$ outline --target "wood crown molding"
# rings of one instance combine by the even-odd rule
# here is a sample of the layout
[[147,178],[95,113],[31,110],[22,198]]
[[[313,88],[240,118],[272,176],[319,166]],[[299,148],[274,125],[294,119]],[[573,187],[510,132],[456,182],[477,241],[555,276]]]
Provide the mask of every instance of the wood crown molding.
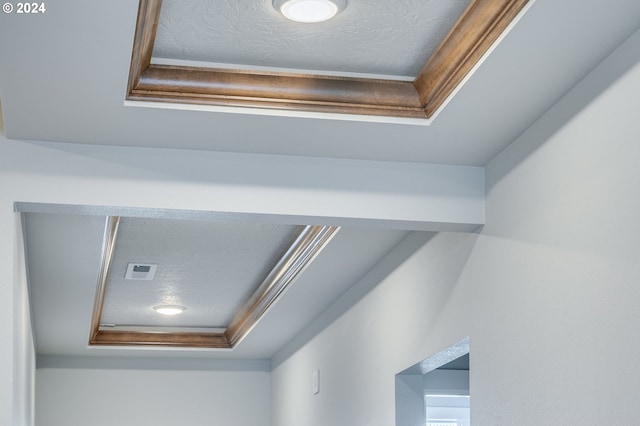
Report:
[[429,119],[433,115],[530,0],[473,0],[435,51],[427,60],[414,81],[406,81],[311,75],[303,74],[156,65],[150,63],[161,7],[161,0],[140,0],[126,99],[139,101],[278,109],[316,112]]
[[102,256],[91,323],[89,346],[142,346],[232,349],[245,337],[294,280],[330,241],[340,228],[336,226],[306,226],[282,257],[234,315],[224,331],[203,331],[199,329],[190,332],[188,328],[179,331],[153,330],[152,326],[137,331],[135,326],[117,327],[101,327],[100,323],[113,254],[117,237],[119,217],[108,217],[103,242]]

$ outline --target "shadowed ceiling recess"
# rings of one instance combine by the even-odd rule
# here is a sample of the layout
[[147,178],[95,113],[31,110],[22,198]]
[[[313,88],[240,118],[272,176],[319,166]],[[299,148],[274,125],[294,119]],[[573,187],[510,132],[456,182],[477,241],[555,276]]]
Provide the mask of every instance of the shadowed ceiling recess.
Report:
[[288,73],[152,64],[151,60],[162,0],[140,0],[126,99],[136,101],[244,107],[329,113],[428,119],[433,115],[529,1],[527,0],[473,0],[432,55],[427,60],[413,81],[343,77]]
[[[249,295],[241,299],[238,307],[233,309],[225,324],[206,324],[181,326],[169,323],[165,326],[142,324],[117,324],[104,322],[105,310],[105,301],[109,286],[118,283],[110,281],[118,233],[121,226],[121,218],[115,216],[107,218],[103,241],[102,256],[92,317],[89,345],[110,346],[153,346],[231,349],[245,337],[285,290],[330,241],[340,228],[336,226],[305,226],[295,233],[293,242],[288,245],[284,254],[274,259],[269,271],[256,283],[249,283]],[[131,294],[125,294],[125,299],[130,302]],[[203,253],[205,259],[210,253]]]

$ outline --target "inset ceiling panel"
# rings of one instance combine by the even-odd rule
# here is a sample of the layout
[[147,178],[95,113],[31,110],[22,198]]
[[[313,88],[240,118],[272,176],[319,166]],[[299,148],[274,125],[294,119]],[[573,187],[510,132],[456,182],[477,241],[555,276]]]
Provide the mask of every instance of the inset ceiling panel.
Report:
[[425,62],[468,6],[471,0],[419,0],[385,1],[350,0],[345,9],[329,21],[308,25],[293,22],[286,19],[272,7],[272,0],[218,0],[214,1],[190,0],[163,0],[153,53],[154,61],[160,58],[276,68],[287,68],[320,72],[344,72],[415,77]]
[[[345,9],[332,21],[309,25],[289,22],[273,9],[271,0],[225,1],[214,2],[165,0],[140,0],[126,100],[231,107],[281,111],[285,110],[358,116],[382,116],[415,119],[430,119],[526,6],[528,0],[481,0],[377,2],[349,0]],[[344,75],[345,71],[357,72],[358,76]],[[402,74],[404,78],[388,77],[389,74]]]
[[[101,323],[120,325],[192,327],[227,327],[235,313],[254,291],[292,244],[304,227],[266,224],[132,218],[121,218],[105,294]],[[128,280],[124,278],[128,263],[146,263],[158,265],[153,280]],[[180,305],[188,308],[183,314],[172,316],[162,316],[151,308],[160,305]]]
[[334,226],[307,226],[228,222],[109,217],[106,222],[101,263],[91,324],[89,345],[126,346],[154,346],[219,348],[230,349],[243,339],[298,275],[329,242],[339,228]]

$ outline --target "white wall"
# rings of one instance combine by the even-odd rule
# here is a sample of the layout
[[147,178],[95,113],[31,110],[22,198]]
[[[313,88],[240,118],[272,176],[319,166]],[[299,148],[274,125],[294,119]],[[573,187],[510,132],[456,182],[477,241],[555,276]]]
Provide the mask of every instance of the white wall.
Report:
[[33,426],[34,397],[35,389],[35,351],[31,323],[31,316],[27,286],[27,275],[25,257],[23,230],[20,216],[15,214],[13,262],[14,262],[13,305],[13,380],[12,384],[13,410],[14,415],[11,425],[16,426]]
[[[290,426],[303,424],[311,426],[386,426],[395,424],[395,375],[423,358],[463,339],[468,334],[471,302],[467,285],[455,285],[477,238],[475,234],[438,234],[433,237],[399,267],[389,272],[386,278],[348,311],[286,359],[274,358],[272,374],[274,426]],[[321,380],[320,394],[313,395],[311,391],[311,374],[316,368],[320,370]],[[413,240],[418,240],[421,236],[414,234],[401,243],[395,253],[414,250]]]
[[[284,357],[276,356],[272,373],[274,426],[318,425],[370,426],[394,424],[394,374],[466,336],[470,336],[472,421],[474,426],[638,424],[640,417],[638,399],[640,342],[637,337],[640,320],[640,165],[640,96],[640,33],[639,31],[487,167],[487,223],[479,235],[438,233],[401,266],[394,270],[360,302],[299,348],[288,348]],[[311,372],[317,368],[321,370],[322,386],[318,396],[311,393]]]
[[415,375],[397,375],[395,383],[396,415],[395,426],[425,426],[426,422],[426,415],[425,400],[422,376],[417,374]]
[[36,426],[138,426],[142,425],[165,426],[187,425],[194,426],[222,425],[229,426],[269,426],[271,416],[270,377],[269,371],[180,371],[45,368],[37,370],[36,413]]
[[[471,333],[471,400],[474,425],[495,424],[638,424],[640,417],[638,398],[640,342],[635,338],[640,324],[640,245],[640,142],[639,116],[640,103],[640,30],[569,95],[513,145],[488,165],[487,223],[467,272],[468,278],[479,277],[474,299],[477,303]],[[617,76],[621,76],[594,100],[593,95],[603,84]],[[588,102],[583,109],[575,107]]]

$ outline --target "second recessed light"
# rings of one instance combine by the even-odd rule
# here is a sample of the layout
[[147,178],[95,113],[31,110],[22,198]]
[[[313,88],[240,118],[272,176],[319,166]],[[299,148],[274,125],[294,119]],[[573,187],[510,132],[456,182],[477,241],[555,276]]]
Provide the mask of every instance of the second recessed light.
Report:
[[187,308],[183,306],[177,305],[158,305],[153,307],[153,309],[157,312],[161,314],[170,316],[179,314],[185,311]]
[[344,8],[346,4],[346,0],[273,0],[273,7],[289,19],[297,22],[310,23],[322,22],[330,19],[335,16],[338,12]]

